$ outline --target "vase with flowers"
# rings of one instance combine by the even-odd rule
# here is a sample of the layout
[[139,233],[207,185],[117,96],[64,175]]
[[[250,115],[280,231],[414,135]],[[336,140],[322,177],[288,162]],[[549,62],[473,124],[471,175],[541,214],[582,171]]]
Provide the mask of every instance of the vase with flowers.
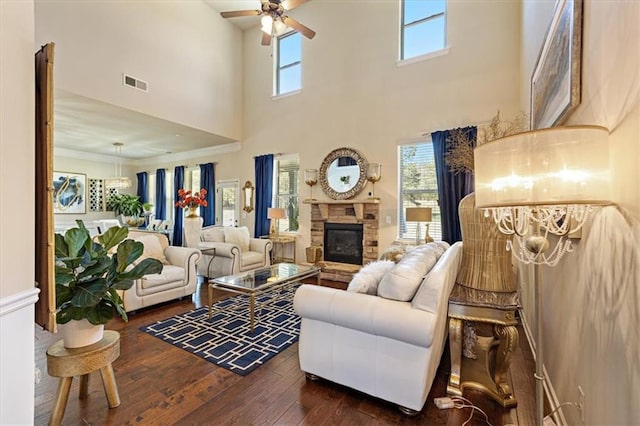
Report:
[[175,204],[175,206],[182,208],[188,209],[188,218],[198,217],[198,211],[199,207],[207,207],[207,201],[206,199],[207,191],[204,187],[198,192],[193,193],[189,190],[179,189],[178,194],[179,200]]
[[199,207],[207,207],[208,205],[206,198],[207,191],[204,187],[200,191],[193,193],[189,190],[179,189],[178,194],[179,199],[174,205],[184,209],[188,209],[188,213],[185,217],[184,226],[184,245],[187,247],[199,247],[200,235],[203,223],[203,218],[198,215],[198,211]]

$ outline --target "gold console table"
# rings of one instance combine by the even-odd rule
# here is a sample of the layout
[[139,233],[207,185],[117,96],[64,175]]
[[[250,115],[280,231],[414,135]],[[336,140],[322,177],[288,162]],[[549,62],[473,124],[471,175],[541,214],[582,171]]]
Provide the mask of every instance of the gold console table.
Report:
[[[515,315],[518,305],[516,278],[511,262],[511,253],[506,250],[507,241],[512,238],[500,232],[492,218],[475,208],[475,196],[472,192],[459,203],[459,212],[463,241],[463,252],[461,265],[456,279],[456,283],[449,298],[449,337],[451,361],[451,369],[447,390],[450,394],[461,395],[465,388],[476,389],[488,395],[504,407],[514,407],[517,403],[508,374],[511,355],[518,344],[517,320]],[[465,336],[465,321],[469,326]]]
[[[465,387],[478,390],[488,395],[504,407],[512,407],[517,405],[508,373],[511,355],[517,346],[519,337],[515,315],[515,307],[496,307],[482,306],[460,303],[450,299],[449,304],[449,340],[450,346],[451,368],[447,391],[450,394],[461,396]],[[464,333],[463,321],[473,321],[476,327],[476,337],[473,352],[477,355],[475,359],[463,357]]]

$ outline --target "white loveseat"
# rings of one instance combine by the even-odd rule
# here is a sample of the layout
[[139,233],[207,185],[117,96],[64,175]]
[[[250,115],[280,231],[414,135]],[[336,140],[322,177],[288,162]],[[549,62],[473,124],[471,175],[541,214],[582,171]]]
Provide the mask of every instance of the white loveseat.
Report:
[[162,273],[146,275],[135,281],[132,287],[121,294],[127,312],[190,295],[195,292],[197,285],[196,264],[200,256],[200,251],[192,248],[169,246],[167,237],[160,233],[154,232],[136,231],[130,230],[127,238],[142,242],[144,246],[144,250],[142,258],[147,257],[156,258],[164,263]]
[[[440,361],[447,335],[448,297],[454,285],[462,255],[462,242],[448,248],[436,261],[427,252],[405,256],[392,268],[400,268],[394,279],[387,279],[391,269],[381,280],[386,280],[385,297],[310,285],[302,285],[295,294],[294,308],[302,318],[298,350],[301,369],[309,375],[318,376],[396,404],[407,414],[414,414],[423,408]],[[422,279],[419,275],[417,290],[394,289],[393,285],[404,282],[403,274],[424,273],[424,264],[435,264]],[[411,297],[409,301],[392,300],[386,297],[401,295]]]
[[[202,258],[198,263],[197,268],[198,274],[211,278],[230,275],[252,270],[263,267],[270,266],[272,243],[269,239],[252,238],[247,227],[232,227],[210,226],[202,228],[198,249],[203,250]],[[211,255],[207,249],[215,249],[215,255]]]

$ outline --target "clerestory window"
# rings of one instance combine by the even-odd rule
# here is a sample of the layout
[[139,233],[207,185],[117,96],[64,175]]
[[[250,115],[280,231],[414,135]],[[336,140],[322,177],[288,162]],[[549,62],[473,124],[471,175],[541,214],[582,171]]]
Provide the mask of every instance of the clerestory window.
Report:
[[424,55],[446,48],[446,0],[401,0],[401,60],[405,60]]
[[276,59],[275,63],[276,67],[275,95],[280,95],[301,90],[301,35],[297,32],[291,32],[277,37],[275,57]]

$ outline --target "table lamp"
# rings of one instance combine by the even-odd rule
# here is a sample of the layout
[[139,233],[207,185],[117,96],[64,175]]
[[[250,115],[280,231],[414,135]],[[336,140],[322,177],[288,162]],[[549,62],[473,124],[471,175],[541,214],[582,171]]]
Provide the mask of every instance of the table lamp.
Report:
[[429,224],[432,219],[432,209],[429,207],[410,207],[406,208],[405,217],[407,222],[417,222],[416,227],[416,246],[422,243],[420,240],[420,222],[426,222],[425,242],[434,242],[433,238],[429,234]]
[[[568,236],[582,228],[593,206],[610,204],[609,199],[610,180],[608,146],[608,129],[596,126],[571,126],[544,129],[512,135],[483,144],[474,149],[476,207],[484,209],[485,215],[492,216],[502,233],[514,236],[513,240],[507,241],[507,247],[520,262],[534,265],[534,298],[536,322],[536,343],[535,347],[536,365],[536,425],[541,426],[544,418],[542,298],[541,283],[542,265],[556,266],[565,253],[573,251],[572,243]],[[550,252],[549,234],[558,236],[555,246]]]
[[279,219],[282,219],[286,217],[285,210],[284,208],[268,208],[267,216],[270,221],[270,235],[276,238],[279,234]]

